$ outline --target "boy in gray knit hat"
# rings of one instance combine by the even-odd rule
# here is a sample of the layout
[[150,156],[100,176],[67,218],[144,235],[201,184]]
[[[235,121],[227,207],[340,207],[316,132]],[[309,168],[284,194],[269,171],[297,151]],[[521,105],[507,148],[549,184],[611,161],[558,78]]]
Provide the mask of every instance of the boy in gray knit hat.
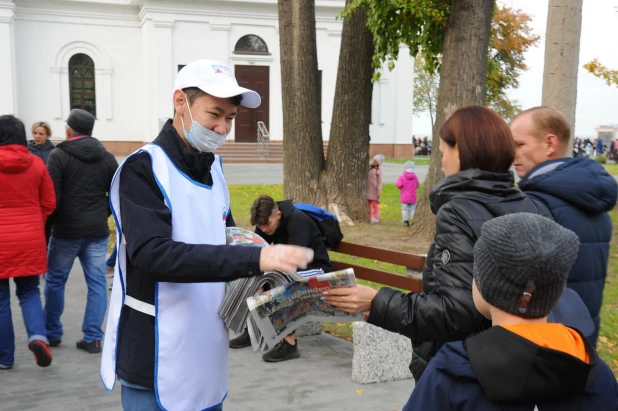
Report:
[[483,225],[481,235],[474,247],[474,261],[473,300],[478,311],[492,321],[493,327],[461,342],[445,344],[430,363],[415,388],[404,410],[420,409],[437,410],[500,410],[507,406],[511,409],[532,411],[537,407],[539,411],[576,409],[618,410],[618,385],[610,369],[599,357],[580,331],[555,323],[548,323],[547,318],[564,291],[569,272],[579,252],[579,239],[573,232],[542,216],[525,213],[516,213],[490,220]]

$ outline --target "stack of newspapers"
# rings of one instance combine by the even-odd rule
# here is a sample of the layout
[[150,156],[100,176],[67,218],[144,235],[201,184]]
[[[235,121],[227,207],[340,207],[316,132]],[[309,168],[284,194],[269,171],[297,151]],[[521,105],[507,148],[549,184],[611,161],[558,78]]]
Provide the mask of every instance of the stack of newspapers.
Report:
[[246,303],[246,300],[256,294],[257,291],[267,285],[272,289],[302,278],[300,275],[291,273],[277,272],[266,272],[260,276],[239,279],[230,283],[223,301],[220,306],[218,311],[219,315],[223,320],[226,327],[236,333],[242,332],[249,316],[249,309]]
[[[264,288],[272,289],[302,278],[300,274],[277,271],[267,272],[260,276],[242,278],[229,283],[227,289],[225,297],[218,310],[219,315],[223,320],[226,327],[236,333],[242,332],[245,326],[248,325],[249,309],[246,303],[247,298],[255,295],[257,291]],[[228,227],[226,230],[226,244],[237,246],[250,246],[265,247],[269,245],[263,238],[251,231],[242,229],[237,227]],[[259,330],[249,328],[249,332],[254,331],[253,336],[258,333],[256,341],[258,346],[262,349],[266,347],[260,342]]]

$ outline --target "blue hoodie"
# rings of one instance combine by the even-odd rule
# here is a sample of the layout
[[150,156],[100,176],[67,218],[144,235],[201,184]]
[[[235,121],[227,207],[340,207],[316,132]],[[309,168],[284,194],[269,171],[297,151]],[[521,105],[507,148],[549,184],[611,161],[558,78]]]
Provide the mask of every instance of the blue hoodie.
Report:
[[600,324],[600,311],[607,268],[612,230],[612,223],[608,212],[615,206],[617,199],[617,187],[616,180],[606,172],[602,165],[595,161],[585,158],[563,158],[545,162],[537,165],[520,181],[519,186],[527,195],[539,200],[547,206],[556,222],[566,228],[570,229],[578,235],[581,244],[578,257],[569,275],[567,286],[579,294],[590,313],[595,325],[595,333],[587,339],[595,348]]

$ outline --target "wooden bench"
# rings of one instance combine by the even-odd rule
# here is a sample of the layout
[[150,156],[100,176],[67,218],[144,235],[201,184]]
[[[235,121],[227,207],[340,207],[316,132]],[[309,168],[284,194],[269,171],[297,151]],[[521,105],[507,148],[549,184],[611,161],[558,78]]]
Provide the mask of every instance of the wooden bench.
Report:
[[357,278],[418,293],[422,292],[422,276],[413,273],[422,272],[425,264],[425,256],[412,254],[366,246],[344,242],[342,242],[335,251],[342,254],[403,266],[407,268],[408,274],[404,275],[397,274],[386,271],[364,267],[357,265],[333,260],[333,270],[341,270],[347,268],[353,268]]
[[[412,354],[411,340],[401,335],[393,333],[364,322],[354,322],[353,327],[353,338],[354,350],[351,379],[355,382],[364,384],[369,383],[393,381],[413,378],[408,368]],[[407,268],[407,274],[403,275],[339,261],[333,256],[332,261],[334,270],[353,268],[357,278],[417,293],[422,292],[422,272],[426,260],[425,256],[342,242],[335,251],[342,254],[403,266]]]

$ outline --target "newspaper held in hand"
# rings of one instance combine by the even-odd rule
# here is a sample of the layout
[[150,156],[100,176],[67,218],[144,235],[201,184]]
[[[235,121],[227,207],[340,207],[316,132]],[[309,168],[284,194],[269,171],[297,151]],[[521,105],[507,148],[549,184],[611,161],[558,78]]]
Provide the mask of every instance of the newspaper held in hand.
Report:
[[[232,330],[237,334],[242,332],[248,321],[249,314],[249,310],[246,303],[246,299],[251,296],[256,294],[258,290],[265,287],[270,288],[275,288],[282,285],[302,278],[301,275],[294,273],[277,272],[267,272],[262,275],[251,277],[241,278],[228,283],[225,296],[219,308],[218,312],[223,321],[226,328]],[[235,227],[228,227],[226,230],[226,245],[241,246],[266,247],[270,245],[263,238],[251,231]],[[258,340],[254,344],[264,347],[263,341]]]
[[323,292],[332,288],[355,287],[356,281],[353,269],[347,269],[339,271],[328,273],[301,279],[248,298],[247,303],[251,316],[247,323],[254,350],[262,341],[271,348],[300,326],[310,321],[331,322],[348,322],[359,321],[363,319],[362,314],[344,312],[330,305],[321,298]]

